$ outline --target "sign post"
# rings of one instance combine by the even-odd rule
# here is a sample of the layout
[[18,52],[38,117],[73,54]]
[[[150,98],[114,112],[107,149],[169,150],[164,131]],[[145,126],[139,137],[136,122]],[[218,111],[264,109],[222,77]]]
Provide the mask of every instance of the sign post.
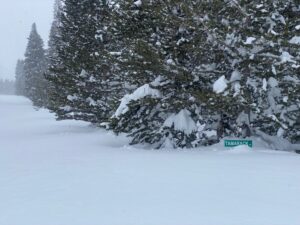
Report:
[[242,145],[246,145],[250,147],[251,149],[253,146],[253,141],[251,140],[225,140],[224,142],[224,146],[227,147],[234,147]]

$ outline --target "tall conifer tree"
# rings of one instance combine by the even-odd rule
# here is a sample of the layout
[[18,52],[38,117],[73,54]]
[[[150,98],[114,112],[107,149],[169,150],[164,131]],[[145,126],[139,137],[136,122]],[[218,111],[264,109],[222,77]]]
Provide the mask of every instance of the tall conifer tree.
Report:
[[120,88],[116,88],[116,82],[114,82],[114,63],[111,61],[114,55],[110,53],[116,48],[111,47],[113,36],[109,34],[108,28],[110,16],[110,9],[107,1],[89,0],[80,1],[70,0],[64,0],[59,15],[59,25],[57,31],[58,35],[52,38],[57,55],[50,57],[50,76],[47,78],[55,85],[56,89],[62,89],[59,95],[56,91],[51,94],[54,110],[60,119],[67,118],[78,119],[98,123],[105,122],[112,113],[112,108],[116,99],[116,94]]
[[28,43],[25,54],[24,66],[25,86],[25,96],[32,100],[34,105],[41,107],[46,105],[47,99],[46,84],[46,80],[44,79],[44,75],[46,68],[45,51],[43,47],[43,41],[39,34],[37,33],[36,24],[32,24],[32,29],[30,35],[28,39]]

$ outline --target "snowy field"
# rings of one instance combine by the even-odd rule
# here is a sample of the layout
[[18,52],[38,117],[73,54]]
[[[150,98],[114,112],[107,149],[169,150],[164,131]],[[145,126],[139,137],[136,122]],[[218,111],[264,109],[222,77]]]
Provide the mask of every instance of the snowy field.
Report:
[[221,145],[190,151],[168,151],[144,150],[129,146],[125,137],[116,137],[112,134],[100,129],[94,128],[83,122],[67,121],[55,121],[54,116],[45,110],[36,111],[24,97],[0,96],[0,225],[300,225],[300,155],[285,152],[271,151],[264,148],[262,143],[254,142],[256,146],[253,150],[243,147],[226,150]]

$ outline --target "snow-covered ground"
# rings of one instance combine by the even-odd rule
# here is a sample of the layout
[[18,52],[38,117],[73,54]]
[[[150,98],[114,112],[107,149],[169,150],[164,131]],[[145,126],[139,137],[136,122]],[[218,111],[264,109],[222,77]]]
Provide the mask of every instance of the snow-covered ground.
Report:
[[223,149],[222,144],[208,148],[189,151],[168,151],[144,150],[128,146],[126,137],[116,137],[112,134],[100,129],[94,128],[83,122],[67,121],[55,121],[54,116],[45,110],[34,111],[29,101],[22,97],[0,96],[0,225],[300,225],[300,155],[264,149],[262,144],[254,142],[257,147],[252,150],[244,147],[228,150]]

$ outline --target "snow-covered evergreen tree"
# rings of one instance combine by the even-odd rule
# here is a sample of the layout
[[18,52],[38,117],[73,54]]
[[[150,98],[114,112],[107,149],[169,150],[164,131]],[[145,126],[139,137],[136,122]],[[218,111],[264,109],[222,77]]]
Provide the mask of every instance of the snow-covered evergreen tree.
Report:
[[[289,1],[267,1],[263,2],[251,1],[237,1],[239,8],[245,14],[243,26],[238,28],[235,32],[228,33],[228,42],[235,51],[229,54],[233,60],[234,76],[230,78],[229,82],[234,95],[238,97],[245,109],[243,113],[237,119],[250,125],[256,130],[258,129],[270,135],[283,136],[294,142],[299,133],[295,127],[296,122],[300,115],[299,95],[295,94],[299,88],[299,57],[297,39],[297,32],[296,28],[299,23],[298,17],[300,8],[296,1],[291,0]],[[239,76],[239,80],[232,82],[235,78]],[[245,113],[249,115],[245,119]]]
[[48,78],[56,88],[63,90],[58,94],[55,92],[51,94],[53,109],[57,114],[60,119],[67,118],[78,119],[98,123],[105,121],[113,113],[111,108],[115,101],[114,97],[120,88],[116,88],[114,76],[114,64],[110,61],[112,56],[110,53],[113,49],[109,46],[114,36],[108,35],[108,28],[110,12],[110,6],[108,2],[95,0],[76,1],[72,0],[65,0],[62,5],[59,17],[60,22],[57,31],[58,35],[53,38],[54,47],[58,55],[50,57],[50,75]]
[[300,22],[298,17],[300,9],[298,1],[294,0],[283,1],[217,0],[155,0],[151,1],[137,0],[100,1],[96,0],[61,0],[60,10],[56,10],[49,43],[49,71],[46,78],[50,81],[50,108],[62,119],[68,118],[84,120],[99,124],[110,119],[110,127],[117,133],[124,132],[132,136],[132,144],[148,143],[157,148],[165,146],[187,148],[215,143],[227,136],[245,137],[263,132],[269,135],[284,137],[293,142],[299,141],[299,95],[299,68]]
[[[128,20],[123,27],[124,33],[132,36],[129,45],[128,58],[124,60],[127,64],[128,79],[131,84],[137,84],[141,86],[138,91],[146,85],[158,92],[160,97],[146,94],[139,98],[132,99],[127,105],[128,109],[122,114],[114,115],[112,126],[116,132],[124,131],[133,136],[133,143],[155,143],[157,148],[163,146],[167,143],[177,147],[193,147],[200,143],[205,144],[212,142],[217,138],[217,131],[212,131],[217,115],[213,116],[207,106],[209,99],[215,96],[211,87],[211,77],[215,74],[208,72],[206,63],[212,66],[211,60],[217,61],[217,56],[214,51],[205,28],[201,26],[201,13],[198,1],[171,1],[159,1],[143,2],[139,5],[136,1],[130,5],[129,1],[125,1],[123,13]],[[200,113],[205,110],[211,121],[200,119]],[[133,19],[131,15],[134,15],[134,22],[130,32],[130,23]],[[202,130],[200,135],[198,131],[197,121]],[[181,119],[177,122],[171,118]],[[201,67],[206,68],[205,73]],[[122,100],[126,101],[127,96]]]
[[25,86],[25,96],[32,100],[34,105],[41,107],[47,105],[47,93],[46,89],[47,85],[44,75],[46,68],[45,51],[43,47],[43,41],[38,33],[36,28],[36,24],[32,24],[32,29],[30,35],[28,39],[28,43],[25,54],[24,66]]
[[[284,135],[294,142],[299,136],[298,126],[299,114],[299,95],[295,94],[299,89],[299,58],[297,50],[297,29],[299,9],[295,1],[267,1],[260,4],[260,1],[210,1],[136,1],[121,1],[120,8],[125,19],[123,30],[133,41],[128,41],[128,54],[124,61],[126,66],[129,82],[141,86],[131,95],[125,96],[113,119],[112,126],[116,132],[128,132],[133,138],[133,143],[154,143],[159,147],[167,143],[175,147],[190,147],[200,144],[210,144],[225,136],[235,135],[245,137],[251,135],[253,130],[258,128],[271,135]],[[144,94],[139,96],[140,90],[144,90]]]

